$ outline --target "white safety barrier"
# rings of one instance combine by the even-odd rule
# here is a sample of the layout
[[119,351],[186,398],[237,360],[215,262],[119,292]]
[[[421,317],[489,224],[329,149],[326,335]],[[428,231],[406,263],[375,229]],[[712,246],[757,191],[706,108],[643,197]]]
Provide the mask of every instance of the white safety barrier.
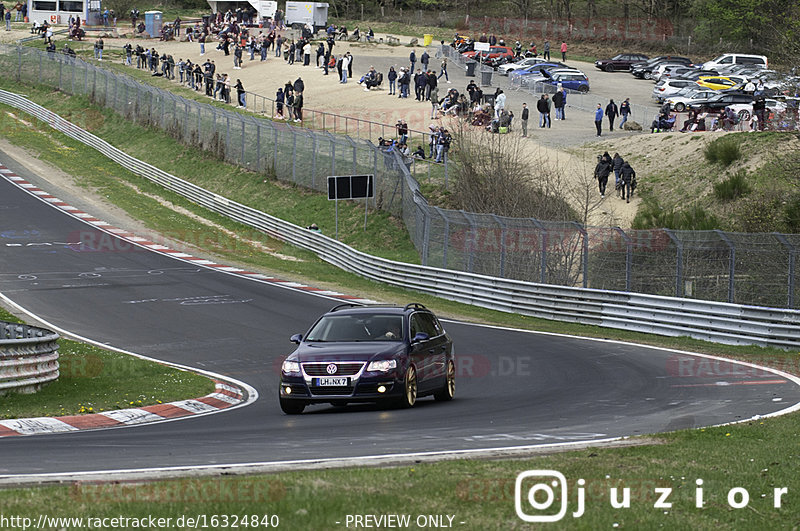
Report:
[[65,120],[59,116],[17,94],[0,90],[0,102],[23,111],[47,123],[55,129],[95,149],[127,169],[160,185],[208,209],[264,232],[275,238],[314,252],[323,259],[345,270],[373,280],[434,295],[451,300],[496,310],[550,319],[670,336],[686,336],[725,344],[750,344],[797,348],[800,344],[800,311],[631,293],[539,284],[397,262],[366,254],[324,235],[310,231],[208,191],[130,156],[101,139]]
[[57,379],[59,375],[58,350],[58,334],[45,329],[26,325],[0,321],[0,395],[12,391],[22,393],[32,393],[36,391],[45,383]]

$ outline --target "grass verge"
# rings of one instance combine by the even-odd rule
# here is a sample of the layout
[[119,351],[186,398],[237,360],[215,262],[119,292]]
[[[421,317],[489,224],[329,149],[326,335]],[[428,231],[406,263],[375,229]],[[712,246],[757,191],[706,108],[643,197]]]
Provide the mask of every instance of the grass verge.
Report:
[[[44,506],[51,517],[116,517],[143,518],[154,516],[172,519],[172,528],[181,516],[211,515],[276,515],[283,529],[326,529],[365,528],[347,523],[347,515],[409,515],[413,523],[421,515],[452,515],[454,528],[476,530],[527,528],[514,512],[515,476],[525,470],[558,470],[567,477],[568,512],[561,525],[581,529],[611,528],[650,529],[662,527],[677,529],[710,529],[719,527],[773,529],[796,526],[800,475],[796,474],[799,457],[796,447],[785,442],[796,438],[798,424],[796,416],[758,421],[742,425],[684,431],[664,435],[659,444],[607,449],[589,449],[527,459],[478,461],[470,460],[379,469],[372,468],[307,471],[248,477],[226,477],[129,484],[78,484],[73,486],[7,490],[0,492],[4,513],[37,519]],[[734,487],[746,489],[750,500],[745,508],[732,508],[727,496]],[[625,488],[630,489],[630,508],[614,508],[610,506],[610,488],[617,488],[620,501]],[[578,509],[576,480],[585,479],[585,513],[578,519],[571,514]],[[654,507],[661,494],[654,489],[670,488],[669,507]],[[774,508],[774,488],[788,488],[780,508]],[[697,508],[697,479],[703,480],[702,508]],[[538,478],[524,482],[524,498]],[[557,498],[549,511],[555,513],[560,504]],[[528,513],[537,513],[525,502]]]
[[[215,384],[207,377],[127,355],[102,349],[88,344],[61,338],[59,342],[60,377],[34,394],[10,394],[0,397],[0,419],[72,415],[108,411],[156,404],[199,397],[213,392]],[[0,320],[19,322],[17,318],[0,308]]]

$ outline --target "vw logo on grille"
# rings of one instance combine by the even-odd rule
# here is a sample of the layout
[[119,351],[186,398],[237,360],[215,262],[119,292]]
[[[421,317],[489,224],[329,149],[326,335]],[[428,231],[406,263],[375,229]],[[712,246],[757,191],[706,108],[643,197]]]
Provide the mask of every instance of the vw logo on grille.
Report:
[[330,363],[332,364],[327,365],[326,370],[328,374],[334,374],[337,372],[338,368],[336,364]]

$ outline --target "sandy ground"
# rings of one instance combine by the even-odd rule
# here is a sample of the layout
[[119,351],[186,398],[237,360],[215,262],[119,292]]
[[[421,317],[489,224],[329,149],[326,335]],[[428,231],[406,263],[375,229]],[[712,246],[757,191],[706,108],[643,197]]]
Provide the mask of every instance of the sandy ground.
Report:
[[[389,67],[407,65],[411,46],[336,42],[334,55],[350,51],[354,58],[353,80],[341,85],[334,70],[326,77],[315,65],[313,52],[310,66],[290,65],[270,52],[266,61],[261,62],[258,56],[251,62],[245,53],[242,70],[233,70],[233,56],[227,56],[212,43],[206,44],[206,55],[200,57],[199,44],[136,39],[144,46],[155,47],[160,54],[171,54],[177,60],[188,59],[194,62],[214,61],[218,72],[229,74],[233,80],[240,79],[248,92],[274,98],[276,90],[287,82],[301,77],[305,84],[305,116],[316,110],[392,125],[399,119],[405,119],[411,128],[424,131],[430,123],[430,103],[415,101],[412,96],[406,100],[388,94],[388,83],[386,79],[380,88],[367,92],[355,81],[372,66],[385,73]],[[616,131],[596,137],[591,113],[567,107],[565,121],[554,121],[551,128],[539,128],[534,95],[509,90],[508,78],[494,75],[494,87],[485,87],[484,92],[493,92],[495,87],[503,87],[507,95],[507,107],[519,115],[524,101],[532,108],[527,143],[536,157],[546,160],[563,172],[568,186],[580,188],[594,185],[596,194],[588,213],[588,224],[629,227],[639,202],[637,197],[629,205],[610,192],[602,202],[594,182],[589,182],[596,155],[606,150],[618,139],[643,136],[637,133]],[[591,64],[575,62],[576,66],[588,74],[592,85],[592,96],[596,96],[597,102],[607,102],[611,96],[620,102],[627,95],[642,104],[648,104],[652,83],[642,82],[622,73],[612,74],[596,71]],[[440,78],[440,96],[451,86],[462,92],[469,81],[464,71],[451,64],[448,69],[451,84]],[[26,31],[13,30],[0,36],[5,41],[29,35]],[[634,141],[623,144],[627,151],[619,151],[623,157],[638,150]],[[129,39],[105,39],[107,47],[123,46]],[[375,127],[372,140],[385,133],[391,136],[392,128]],[[430,67],[438,71],[441,63],[430,50],[431,58]],[[415,47],[417,57],[421,56],[423,47]],[[401,37],[401,43],[408,43],[409,37]],[[512,134],[520,134],[518,123]],[[638,177],[640,181],[647,176],[639,172]]]

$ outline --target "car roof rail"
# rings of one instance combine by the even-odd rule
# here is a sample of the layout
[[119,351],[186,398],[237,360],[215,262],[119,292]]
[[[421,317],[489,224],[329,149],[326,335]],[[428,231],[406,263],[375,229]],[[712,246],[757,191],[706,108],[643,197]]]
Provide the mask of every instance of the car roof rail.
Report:
[[415,303],[410,303],[405,306],[403,310],[414,309],[423,310],[427,310],[427,309],[424,305],[420,303],[414,302]]
[[359,307],[363,305],[356,303],[343,303],[335,306],[328,311],[330,312],[334,312],[342,308],[347,307]]

